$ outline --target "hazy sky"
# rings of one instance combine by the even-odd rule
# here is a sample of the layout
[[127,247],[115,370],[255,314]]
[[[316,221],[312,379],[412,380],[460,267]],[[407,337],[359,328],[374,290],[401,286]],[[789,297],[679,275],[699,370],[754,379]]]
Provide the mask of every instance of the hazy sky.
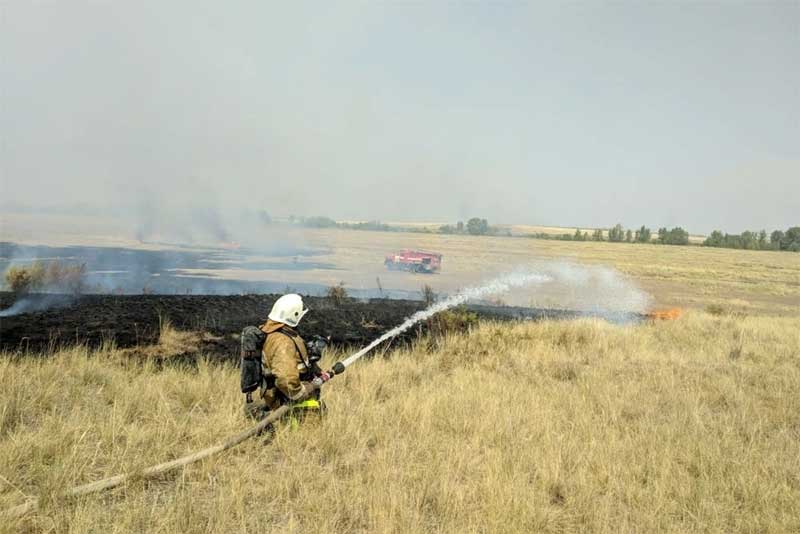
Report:
[[478,215],[495,222],[594,226],[681,225],[694,232],[772,228],[800,224],[800,2],[636,3],[383,3],[169,2],[0,1],[0,141],[3,202],[43,207],[84,202],[100,206],[200,206],[225,213],[238,207],[262,207],[275,215],[325,214],[336,218],[398,220],[453,220]]

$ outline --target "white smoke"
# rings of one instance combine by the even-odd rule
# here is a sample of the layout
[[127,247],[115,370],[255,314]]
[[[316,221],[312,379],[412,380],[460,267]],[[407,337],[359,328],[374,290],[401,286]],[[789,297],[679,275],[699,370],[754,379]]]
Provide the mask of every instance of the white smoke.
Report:
[[426,309],[414,314],[396,327],[390,330],[356,353],[343,360],[342,364],[346,367],[366,354],[381,343],[402,333],[416,324],[429,318],[438,313],[473,300],[504,293],[516,288],[545,283],[551,279],[548,275],[540,273],[518,271],[493,280],[483,285],[466,289],[442,301],[435,303]]
[[383,342],[404,332],[416,324],[429,318],[438,313],[470,301],[507,293],[513,289],[517,290],[533,287],[539,292],[555,287],[562,292],[565,288],[569,291],[571,299],[584,303],[583,310],[597,316],[606,317],[613,320],[628,321],[631,313],[643,311],[647,308],[651,298],[615,270],[604,266],[584,266],[566,262],[550,263],[543,264],[538,270],[518,270],[490,281],[485,284],[465,289],[414,314],[399,325],[384,334],[356,353],[343,360],[342,364],[347,367]]
[[70,304],[74,301],[74,297],[68,295],[58,294],[37,294],[22,298],[6,309],[0,311],[0,318],[5,317],[9,317],[24,313],[30,313],[39,311],[43,311],[55,306],[65,306]]
[[645,312],[652,302],[652,297],[641,289],[631,280],[615,269],[601,265],[583,265],[565,261],[559,262],[546,262],[536,267],[552,279],[545,287],[539,288],[529,304],[535,306],[544,303],[578,311],[600,314],[618,312]]

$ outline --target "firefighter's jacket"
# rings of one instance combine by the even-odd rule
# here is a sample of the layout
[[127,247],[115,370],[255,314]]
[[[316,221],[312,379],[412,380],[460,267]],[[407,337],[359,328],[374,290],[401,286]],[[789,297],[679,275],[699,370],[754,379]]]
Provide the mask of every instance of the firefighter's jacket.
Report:
[[[259,328],[268,335],[262,350],[262,361],[265,372],[271,373],[274,378],[275,386],[285,398],[295,401],[305,393],[300,376],[307,377],[311,371],[311,367],[304,342],[297,332],[285,324],[269,320]],[[261,392],[265,402],[269,406],[275,407],[281,403],[280,395],[273,387]]]

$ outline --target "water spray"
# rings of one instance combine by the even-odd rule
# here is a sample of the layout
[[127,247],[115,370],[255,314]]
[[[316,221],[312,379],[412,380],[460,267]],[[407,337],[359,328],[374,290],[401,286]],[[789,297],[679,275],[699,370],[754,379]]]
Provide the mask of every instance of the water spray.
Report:
[[[490,295],[507,292],[512,289],[550,281],[552,277],[539,273],[517,272],[496,279],[481,286],[466,289],[421,311],[416,313],[357,352],[335,364],[329,372],[327,380],[344,372],[348,367],[382,343],[399,335],[421,321],[425,320],[440,312],[462,304],[472,299],[477,299]],[[252,437],[256,436],[290,412],[291,406],[286,404],[273,411],[255,426],[229,438],[222,443],[174,460],[153,466],[136,473],[123,474],[73,488],[64,493],[64,497],[72,498],[118,487],[126,482],[133,476],[142,479],[152,478],[167,472],[190,464],[227,450]],[[4,511],[3,515],[9,518],[19,517],[38,507],[40,499],[34,498],[25,503]],[[323,385],[323,380],[317,380],[306,391],[306,397]]]
[[390,330],[360,350],[334,365],[332,371],[332,375],[340,374],[353,363],[371,351],[380,344],[399,335],[418,323],[428,319],[438,313],[465,303],[470,300],[477,299],[490,295],[508,292],[510,289],[551,281],[550,276],[537,273],[523,272],[518,272],[501,277],[481,286],[466,289],[446,299],[436,303],[425,309],[414,314],[396,327]]

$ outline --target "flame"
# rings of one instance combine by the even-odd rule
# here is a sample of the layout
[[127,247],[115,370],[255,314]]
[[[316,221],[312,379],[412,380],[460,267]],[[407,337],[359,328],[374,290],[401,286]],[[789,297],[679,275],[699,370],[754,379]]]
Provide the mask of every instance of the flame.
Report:
[[653,320],[673,320],[679,318],[682,314],[682,308],[670,308],[672,309],[658,310],[652,311],[646,314],[647,318]]

